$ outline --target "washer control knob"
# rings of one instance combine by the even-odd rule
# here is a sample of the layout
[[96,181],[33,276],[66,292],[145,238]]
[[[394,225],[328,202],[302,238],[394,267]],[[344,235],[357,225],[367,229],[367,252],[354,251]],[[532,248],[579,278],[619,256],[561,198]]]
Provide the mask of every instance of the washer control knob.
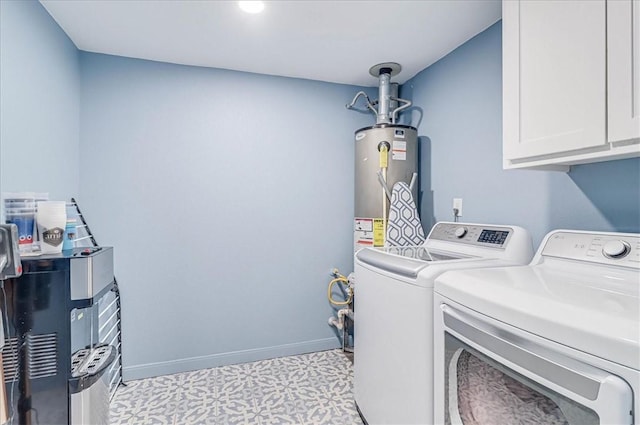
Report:
[[602,251],[604,255],[609,258],[615,259],[619,259],[625,257],[630,251],[630,246],[627,242],[619,240],[614,240],[606,243],[603,247]]
[[455,229],[454,235],[458,238],[462,238],[467,234],[468,230],[466,227],[459,227]]

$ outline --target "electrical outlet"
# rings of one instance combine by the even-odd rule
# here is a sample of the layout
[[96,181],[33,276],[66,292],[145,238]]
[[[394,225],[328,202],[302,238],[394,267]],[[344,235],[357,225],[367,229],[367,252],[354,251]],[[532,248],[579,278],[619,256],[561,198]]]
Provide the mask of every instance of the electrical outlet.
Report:
[[462,198],[453,198],[453,209],[457,209],[457,217],[461,217],[462,215]]

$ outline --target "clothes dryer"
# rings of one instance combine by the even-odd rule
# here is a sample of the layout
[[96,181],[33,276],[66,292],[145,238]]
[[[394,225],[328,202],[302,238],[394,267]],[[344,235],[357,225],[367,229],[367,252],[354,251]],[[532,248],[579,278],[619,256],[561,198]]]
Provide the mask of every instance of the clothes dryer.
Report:
[[435,334],[434,339],[435,423],[485,425],[499,423],[540,424],[640,424],[640,244],[640,235],[560,230],[547,234],[530,266],[449,272],[436,279],[434,307]]
[[434,278],[448,270],[528,264],[533,254],[530,235],[525,229],[515,226],[502,226],[466,223],[439,222],[432,229],[423,245],[416,247],[365,248],[355,254],[355,271],[357,282],[355,290],[355,317],[354,394],[356,403],[363,420],[369,424],[430,424],[433,420],[432,402],[433,300]]

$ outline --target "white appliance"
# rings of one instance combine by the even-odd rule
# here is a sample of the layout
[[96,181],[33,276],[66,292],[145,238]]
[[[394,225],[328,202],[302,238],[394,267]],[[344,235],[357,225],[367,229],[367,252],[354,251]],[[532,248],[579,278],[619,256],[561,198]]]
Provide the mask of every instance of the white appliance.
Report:
[[479,425],[501,423],[538,424],[640,424],[640,235],[559,230],[547,234],[529,266],[449,272],[436,279],[434,303],[435,338],[434,370],[435,376],[435,423]]
[[533,254],[531,239],[527,231],[519,227],[463,223],[440,222],[435,225],[422,246],[408,247],[365,248],[356,253],[355,270],[357,282],[355,289],[355,317],[354,390],[356,404],[363,419],[370,425],[385,424],[431,424],[433,419],[432,403],[433,299],[434,279],[445,271],[471,268],[528,264]]

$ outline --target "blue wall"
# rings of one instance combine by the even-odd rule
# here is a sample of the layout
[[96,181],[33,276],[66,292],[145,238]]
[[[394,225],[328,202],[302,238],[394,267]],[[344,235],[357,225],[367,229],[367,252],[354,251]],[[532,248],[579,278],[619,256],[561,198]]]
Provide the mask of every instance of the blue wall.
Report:
[[339,267],[345,274],[351,270],[353,191],[353,130],[371,124],[373,116],[346,111],[344,106],[361,87],[166,64],[82,52],[81,183],[80,200],[101,243],[116,246],[116,269],[122,289],[125,378],[130,378],[334,347],[339,343],[327,321],[332,312],[325,296],[331,266]]
[[562,228],[608,231],[640,232],[640,158],[576,166],[568,173],[502,169],[502,80],[501,21],[466,43],[403,85],[401,92],[403,97],[411,99],[417,107],[412,112],[411,123],[418,126],[418,133],[421,137],[421,185],[422,191],[421,212],[426,229],[436,221],[452,219],[452,198],[463,198],[463,221],[487,223],[507,223],[523,226],[531,232],[536,247],[546,233],[553,229]]
[[79,151],[79,53],[74,45],[37,1],[0,1],[0,191],[26,191],[49,192],[51,199],[67,199],[78,193],[79,171],[78,165]]

